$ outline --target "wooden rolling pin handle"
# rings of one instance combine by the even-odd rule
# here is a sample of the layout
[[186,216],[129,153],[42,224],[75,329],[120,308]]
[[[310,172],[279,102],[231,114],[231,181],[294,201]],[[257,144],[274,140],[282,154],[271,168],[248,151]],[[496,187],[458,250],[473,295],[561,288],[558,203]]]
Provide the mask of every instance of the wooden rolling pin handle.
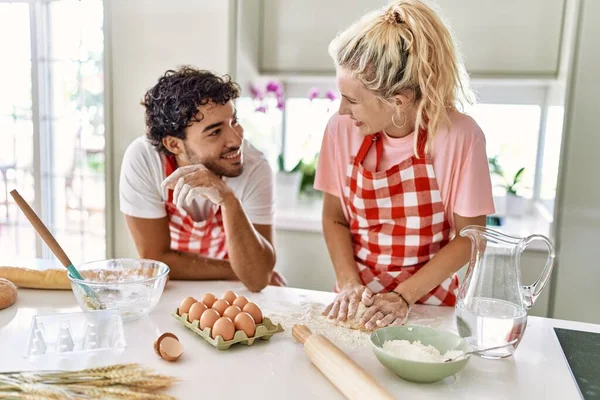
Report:
[[294,325],[292,328],[292,335],[298,342],[303,343],[304,351],[310,360],[326,377],[347,399],[354,400],[393,400],[393,396],[384,388],[367,372],[324,336],[319,334],[312,334],[309,328],[303,325]]
[[294,325],[292,329],[292,336],[300,343],[304,344],[307,339],[312,335],[312,333],[308,327],[304,325]]
[[42,221],[24,199],[20,195],[17,190],[12,190],[10,193],[16,203],[50,249],[65,267],[69,267],[72,263],[64,251],[50,232]]

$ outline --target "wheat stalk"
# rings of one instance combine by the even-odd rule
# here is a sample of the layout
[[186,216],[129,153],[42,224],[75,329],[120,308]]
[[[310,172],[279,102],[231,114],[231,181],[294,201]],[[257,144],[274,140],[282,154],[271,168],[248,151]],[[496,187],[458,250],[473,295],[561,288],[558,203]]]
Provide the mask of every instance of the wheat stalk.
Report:
[[105,367],[74,371],[53,371],[0,373],[0,398],[53,399],[93,398],[146,399],[173,399],[173,397],[154,392],[163,389],[167,389],[177,382],[177,378],[156,374],[149,369],[136,364],[120,364]]

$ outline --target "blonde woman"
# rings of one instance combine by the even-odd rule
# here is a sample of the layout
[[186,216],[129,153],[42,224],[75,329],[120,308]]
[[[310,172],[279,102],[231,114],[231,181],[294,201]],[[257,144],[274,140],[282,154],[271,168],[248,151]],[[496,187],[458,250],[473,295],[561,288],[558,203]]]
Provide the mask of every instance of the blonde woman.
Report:
[[331,43],[329,51],[337,67],[337,85],[342,97],[339,111],[328,123],[323,140],[314,188],[324,192],[323,221],[324,234],[337,279],[335,301],[326,308],[324,315],[342,321],[358,317],[357,311],[360,301],[367,307],[359,322],[368,330],[404,322],[413,303],[454,306],[459,282],[455,273],[469,260],[470,240],[455,234],[468,225],[485,225],[487,215],[494,212],[491,184],[483,133],[474,120],[458,111],[457,105],[467,100],[470,94],[463,67],[449,31],[435,11],[418,0],[394,1],[386,8],[369,13],[337,36]]

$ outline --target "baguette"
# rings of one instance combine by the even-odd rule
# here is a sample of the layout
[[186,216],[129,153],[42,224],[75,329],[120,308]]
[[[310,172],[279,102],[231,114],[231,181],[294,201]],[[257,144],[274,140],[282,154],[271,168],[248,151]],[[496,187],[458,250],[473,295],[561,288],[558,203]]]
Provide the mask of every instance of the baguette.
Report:
[[0,278],[4,278],[9,280],[17,286],[22,288],[41,289],[66,290],[70,290],[71,288],[70,282],[67,276],[67,269],[54,269],[42,270],[44,271],[15,267],[0,267]]

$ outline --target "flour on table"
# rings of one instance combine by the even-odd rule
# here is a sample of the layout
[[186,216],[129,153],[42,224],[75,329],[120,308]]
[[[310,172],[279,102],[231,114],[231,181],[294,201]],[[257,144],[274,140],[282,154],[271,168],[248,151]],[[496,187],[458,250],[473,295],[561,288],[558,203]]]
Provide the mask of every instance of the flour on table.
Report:
[[291,333],[293,325],[300,324],[308,326],[312,332],[322,334],[339,347],[348,350],[356,349],[368,345],[369,337],[369,333],[358,330],[350,329],[340,325],[333,325],[327,317],[321,315],[326,306],[325,304],[308,302],[300,305],[280,303],[271,307],[263,306],[266,316],[275,323],[281,323],[285,330],[282,335],[289,337],[293,341]]
[[[355,317],[350,321],[329,320],[326,316],[321,315],[328,304],[305,302],[300,305],[293,303],[279,302],[274,304],[263,305],[263,313],[275,323],[280,323],[285,330],[282,335],[294,341],[291,334],[293,325],[298,324],[309,326],[312,332],[322,334],[339,347],[348,350],[357,349],[368,345],[370,332],[361,331],[358,324],[367,307],[360,304]],[[437,327],[443,323],[444,318],[438,316],[433,310],[418,308],[413,308],[409,314],[406,324]]]

